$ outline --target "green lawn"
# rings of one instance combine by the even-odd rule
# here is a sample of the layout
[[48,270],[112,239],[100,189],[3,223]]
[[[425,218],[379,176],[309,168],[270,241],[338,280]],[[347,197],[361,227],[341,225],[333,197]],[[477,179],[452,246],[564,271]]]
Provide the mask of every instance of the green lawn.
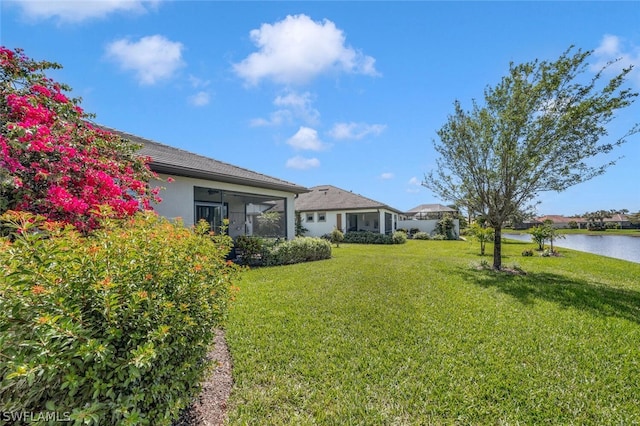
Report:
[[522,249],[534,247],[531,243],[505,243],[504,266],[520,266],[528,275],[498,274],[473,267],[481,262],[478,245],[467,242],[411,241],[401,246],[344,245],[334,249],[332,260],[281,267],[254,269],[245,274],[227,326],[227,338],[233,358],[234,387],[229,404],[229,424],[421,425],[436,424],[637,424],[640,420],[640,265],[567,250],[559,258],[521,257]]

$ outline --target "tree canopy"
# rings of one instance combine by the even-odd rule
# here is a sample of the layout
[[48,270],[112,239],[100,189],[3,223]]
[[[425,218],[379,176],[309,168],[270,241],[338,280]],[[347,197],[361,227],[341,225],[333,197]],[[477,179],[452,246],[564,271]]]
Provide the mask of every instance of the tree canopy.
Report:
[[493,268],[501,269],[501,228],[508,219],[530,207],[541,191],[560,191],[604,173],[616,161],[608,161],[594,166],[590,159],[610,152],[640,130],[636,124],[623,135],[613,140],[608,139],[608,125],[618,111],[631,105],[638,94],[623,85],[631,68],[624,69],[610,79],[604,78],[604,71],[614,64],[608,64],[592,76],[587,75],[588,67],[587,61],[592,52],[569,47],[556,61],[534,61],[521,64],[510,63],[508,74],[494,87],[487,87],[484,92],[484,105],[473,100],[471,110],[465,110],[459,101],[454,101],[454,111],[438,133],[439,139],[433,142],[439,156],[436,169],[427,174],[423,184],[443,199],[465,206],[486,218],[488,225],[495,229]]

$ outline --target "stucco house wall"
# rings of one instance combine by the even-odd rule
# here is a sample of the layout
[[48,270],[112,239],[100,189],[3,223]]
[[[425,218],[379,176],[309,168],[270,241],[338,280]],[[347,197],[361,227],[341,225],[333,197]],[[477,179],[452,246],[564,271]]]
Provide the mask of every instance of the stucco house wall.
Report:
[[322,185],[310,188],[308,192],[299,194],[295,201],[295,209],[300,218],[301,225],[308,230],[304,235],[317,237],[327,234],[337,228],[343,232],[356,231],[367,231],[385,234],[390,234],[395,231],[397,221],[401,212],[385,204],[337,187],[329,185]]
[[[396,224],[398,220],[398,214],[390,210],[384,209],[343,209],[345,210],[325,211],[327,210],[298,212],[301,218],[301,224],[308,230],[304,235],[318,237],[329,233],[337,228],[344,233],[352,230],[366,231],[385,234],[394,232],[396,229]],[[391,227],[387,229],[385,217],[385,213],[391,215]],[[357,225],[354,230],[353,222],[350,225],[350,217],[357,216]]]
[[[192,226],[195,221],[195,207],[196,201],[194,195],[195,188],[205,188],[218,191],[209,201],[214,202],[221,201],[228,204],[229,235],[235,237],[242,235],[251,235],[253,226],[251,215],[247,211],[247,197],[251,198],[255,196],[262,198],[285,199],[286,212],[286,236],[289,240],[295,237],[295,220],[294,202],[295,194],[288,192],[241,185],[173,175],[159,174],[160,181],[151,181],[151,186],[164,188],[160,194],[163,201],[154,206],[154,210],[162,216],[173,219],[180,218],[186,226]],[[173,178],[173,182],[166,182],[169,177]],[[221,200],[217,200],[218,194],[222,194]],[[223,194],[234,195],[229,197]],[[247,194],[244,198],[241,194]]]
[[[275,236],[290,239],[295,238],[295,220],[294,199],[297,195],[309,191],[305,187],[253,171],[117,130],[101,126],[105,129],[141,146],[139,154],[150,158],[149,168],[158,174],[158,180],[150,182],[152,187],[163,187],[160,196],[163,201],[153,207],[162,216],[169,218],[181,218],[185,226],[192,226],[199,217],[208,221],[214,230],[219,229],[225,219],[229,220],[228,232],[233,238],[242,235],[253,235],[260,232],[262,236]],[[272,223],[267,222],[265,213],[277,213],[277,220]],[[271,234],[265,235],[268,229]]]
[[[398,229],[404,229],[408,231],[412,229],[417,229],[422,232],[425,232],[431,235],[435,233],[436,227],[439,220],[399,220],[397,225]],[[456,236],[460,236],[460,227],[458,219],[453,219],[455,227],[454,230]]]

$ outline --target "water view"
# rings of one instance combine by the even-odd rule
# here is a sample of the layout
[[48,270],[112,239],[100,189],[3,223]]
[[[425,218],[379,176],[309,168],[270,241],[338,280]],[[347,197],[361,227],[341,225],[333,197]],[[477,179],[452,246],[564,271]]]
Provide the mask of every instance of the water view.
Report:
[[[625,235],[599,235],[567,234],[565,239],[560,239],[554,242],[554,246],[586,252],[629,261],[640,263],[640,237],[629,236]],[[503,232],[503,237],[520,241],[531,241],[531,235],[527,234],[508,234]]]

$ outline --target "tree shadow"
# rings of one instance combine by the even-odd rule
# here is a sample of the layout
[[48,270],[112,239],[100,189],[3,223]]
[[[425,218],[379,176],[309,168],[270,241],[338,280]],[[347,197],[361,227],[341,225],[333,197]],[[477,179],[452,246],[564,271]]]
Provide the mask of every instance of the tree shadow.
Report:
[[456,272],[465,280],[486,288],[493,287],[527,305],[532,305],[537,300],[544,300],[556,303],[564,307],[570,307],[586,311],[599,316],[611,316],[626,319],[640,324],[640,292],[632,290],[620,289],[579,279],[575,279],[552,273],[529,273],[525,275],[512,274],[487,270],[477,270],[462,268],[458,268]]

